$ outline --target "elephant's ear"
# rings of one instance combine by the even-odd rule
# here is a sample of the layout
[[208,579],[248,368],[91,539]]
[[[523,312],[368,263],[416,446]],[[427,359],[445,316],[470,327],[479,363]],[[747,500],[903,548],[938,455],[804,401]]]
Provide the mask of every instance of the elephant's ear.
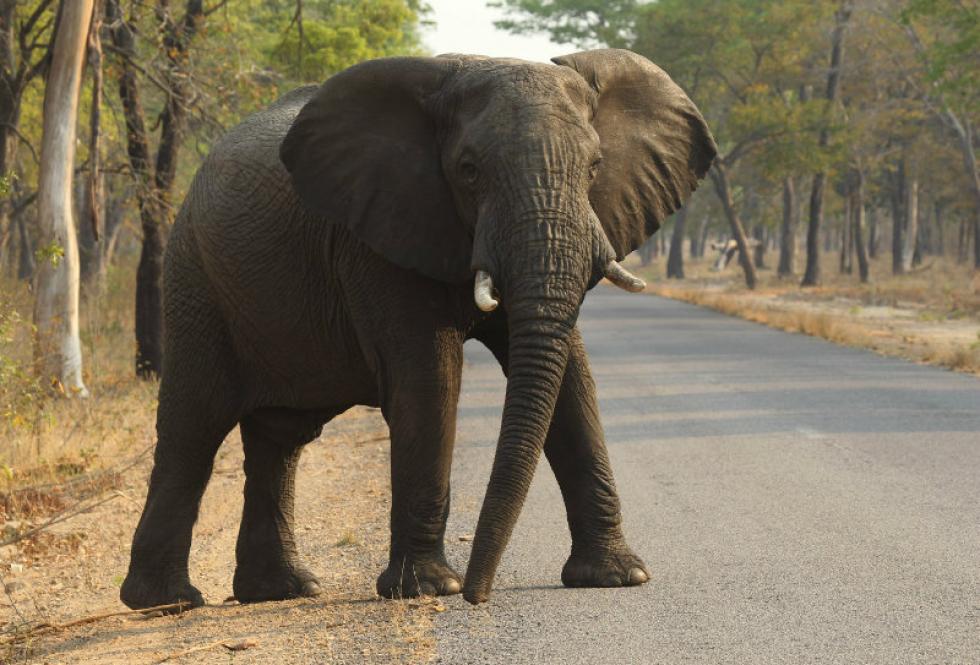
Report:
[[657,65],[630,51],[615,48],[582,52],[555,58],[553,62],[576,70],[599,95],[593,125],[599,135],[603,161],[590,193],[590,200],[620,260],[633,251],[658,229],[666,218],[681,207],[707,172],[717,152],[714,140],[701,114],[682,89]]
[[280,147],[280,157],[291,176],[293,186],[307,208],[332,223],[344,224],[359,239],[393,263],[443,281],[460,282],[472,276],[470,268],[472,240],[457,215],[452,192],[442,170],[435,117],[428,111],[428,101],[459,66],[458,60],[402,57],[373,60],[356,65],[328,79],[298,114]]

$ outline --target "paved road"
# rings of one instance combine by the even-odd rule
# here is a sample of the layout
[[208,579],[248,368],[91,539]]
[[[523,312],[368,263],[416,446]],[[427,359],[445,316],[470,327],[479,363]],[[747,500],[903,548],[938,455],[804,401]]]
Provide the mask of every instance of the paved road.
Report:
[[[559,573],[570,546],[557,484],[543,460],[497,579],[491,603],[473,609],[456,596],[436,619],[440,663],[980,663],[980,380],[776,331],[674,301],[599,289],[588,297],[581,323],[596,378],[607,439],[623,504],[628,538],[654,574],[644,587],[614,590],[571,590],[560,587]],[[499,369],[482,346],[468,346],[454,476],[450,558],[463,572],[471,545],[455,539],[474,530],[492,459],[504,389]]]

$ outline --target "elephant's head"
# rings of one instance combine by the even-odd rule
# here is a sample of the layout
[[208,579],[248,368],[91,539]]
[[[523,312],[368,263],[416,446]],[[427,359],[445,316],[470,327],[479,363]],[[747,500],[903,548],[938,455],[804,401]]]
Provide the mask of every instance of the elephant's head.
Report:
[[695,189],[717,152],[702,115],[679,87],[657,66],[628,50],[597,50],[555,58],[556,65],[453,55],[431,58],[392,58],[365,62],[330,78],[299,114],[281,146],[281,157],[304,204],[332,222],[345,224],[357,237],[393,263],[445,282],[475,281],[475,303],[486,312],[498,305],[490,289],[496,287],[507,315],[510,334],[508,383],[499,442],[464,585],[465,599],[476,603],[487,599],[495,571],[523,503],[548,430],[567,359],[567,340],[586,290],[605,276],[625,289],[638,290],[644,285],[616,263],[642,243]]

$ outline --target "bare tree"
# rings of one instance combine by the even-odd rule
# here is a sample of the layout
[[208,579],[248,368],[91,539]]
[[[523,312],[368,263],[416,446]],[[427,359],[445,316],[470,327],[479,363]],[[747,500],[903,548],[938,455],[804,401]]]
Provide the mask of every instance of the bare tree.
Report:
[[[820,282],[820,254],[819,239],[823,213],[824,191],[827,175],[824,170],[814,174],[810,200],[810,214],[807,232],[806,264],[805,271],[801,286],[817,286]],[[831,55],[826,94],[829,114],[839,95],[845,31],[853,11],[853,0],[843,0],[835,16],[835,26],[832,37]],[[830,135],[829,122],[821,130],[819,138],[819,146],[824,149],[829,145]]]
[[142,249],[137,274],[136,313],[136,373],[143,378],[158,376],[162,368],[163,348],[163,320],[162,287],[163,257],[173,211],[171,201],[178,156],[186,125],[190,94],[188,82],[188,48],[206,15],[202,0],[187,0],[183,19],[175,20],[168,0],[157,0],[156,12],[167,63],[160,82],[167,95],[165,106],[160,116],[160,139],[155,161],[151,166],[150,144],[142,102],[134,29],[123,15],[119,0],[106,0],[106,18],[111,28],[113,50],[121,59],[118,86],[126,123],[129,160],[137,183],[137,196],[143,235]]
[[731,187],[726,165],[726,160],[719,156],[715,161],[710,171],[710,175],[718,197],[721,202],[730,226],[733,239],[737,246],[740,264],[742,268],[747,287],[751,290],[755,288],[757,281],[757,274],[753,262],[743,224],[740,219],[731,192]]
[[75,151],[75,132],[82,69],[94,0],[70,0],[62,4],[52,50],[51,68],[44,95],[41,158],[38,188],[38,221],[44,258],[37,269],[34,320],[36,328],[35,357],[41,378],[62,387],[66,394],[88,395],[82,379],[82,363],[78,314],[79,284],[79,256],[72,212],[72,182]]
[[[24,144],[36,160],[36,152],[19,129],[23,95],[32,81],[43,72],[48,62],[48,41],[53,15],[50,9],[54,0],[40,0],[28,11],[20,0],[0,0],[0,178],[13,174],[18,145]],[[0,197],[0,263],[3,263],[6,247],[13,244],[14,226],[17,227],[18,243],[23,250],[24,219],[15,219],[17,212],[22,212],[25,207],[9,194]],[[33,259],[21,253],[21,269]]]

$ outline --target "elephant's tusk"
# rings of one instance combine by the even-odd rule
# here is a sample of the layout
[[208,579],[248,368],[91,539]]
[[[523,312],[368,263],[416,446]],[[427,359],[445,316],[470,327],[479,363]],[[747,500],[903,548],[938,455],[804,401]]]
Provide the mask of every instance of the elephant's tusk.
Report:
[[607,264],[605,271],[605,277],[616,286],[624,290],[631,292],[639,292],[644,290],[646,283],[641,279],[632,274],[624,268],[616,261],[613,260]]
[[474,299],[476,304],[479,309],[485,312],[492,312],[498,307],[499,301],[492,296],[493,284],[490,274],[482,270],[478,270],[476,274],[474,285]]

